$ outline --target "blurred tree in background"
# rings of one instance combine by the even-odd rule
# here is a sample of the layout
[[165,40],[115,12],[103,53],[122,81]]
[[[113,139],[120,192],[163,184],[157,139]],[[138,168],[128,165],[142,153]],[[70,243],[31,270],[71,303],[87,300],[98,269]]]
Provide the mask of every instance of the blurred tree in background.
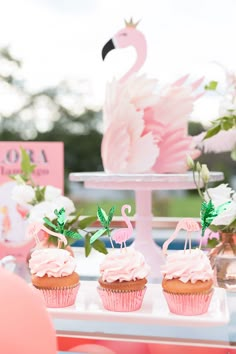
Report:
[[[62,82],[57,86],[35,92],[27,88],[27,84],[21,76],[22,63],[17,59],[12,56],[8,48],[4,48],[0,50],[0,141],[19,141],[23,140],[40,141],[63,141],[65,148],[65,181],[68,181],[68,173],[72,172],[97,171],[102,169],[102,164],[100,150],[102,136],[101,131],[102,120],[101,111],[97,112],[93,110],[86,108],[84,100],[83,87],[86,83],[82,81],[66,81]],[[228,181],[231,175],[235,173],[235,162],[231,160],[229,154],[209,154],[201,157],[200,161],[208,164],[210,170],[223,171]],[[204,130],[202,123],[190,122],[189,131],[190,135],[196,135]]]
[[102,170],[102,166],[100,150],[101,140],[102,136],[100,131],[101,123],[101,113],[88,109],[84,106],[82,88],[83,82],[66,81],[62,82],[57,86],[37,92],[31,92],[27,89],[27,85],[20,76],[21,67],[22,63],[11,55],[8,48],[0,49],[0,94],[1,98],[0,109],[0,141],[19,141],[23,140],[40,141],[63,141],[65,149],[65,180],[67,180],[68,173],[72,171],[93,171]]

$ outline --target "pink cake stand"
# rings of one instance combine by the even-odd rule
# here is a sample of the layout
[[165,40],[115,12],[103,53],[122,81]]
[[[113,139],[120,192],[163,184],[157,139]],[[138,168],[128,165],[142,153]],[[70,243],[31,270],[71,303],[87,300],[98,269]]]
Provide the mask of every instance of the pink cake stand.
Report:
[[[151,277],[161,277],[160,267],[164,262],[164,258],[160,248],[157,246],[152,237],[152,190],[184,190],[195,189],[192,173],[176,174],[113,174],[102,172],[89,172],[87,173],[70,173],[69,180],[77,182],[84,182],[85,188],[100,189],[125,190],[133,190],[135,193],[136,215],[136,236],[134,244],[135,248],[143,253],[147,261],[151,267]],[[223,173],[219,172],[210,172],[210,182],[221,181],[224,177]]]

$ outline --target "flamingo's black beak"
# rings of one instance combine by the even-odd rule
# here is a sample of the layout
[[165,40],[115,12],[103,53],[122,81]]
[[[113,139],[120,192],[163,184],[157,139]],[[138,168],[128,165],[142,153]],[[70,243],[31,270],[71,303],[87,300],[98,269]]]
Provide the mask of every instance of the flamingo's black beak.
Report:
[[115,49],[114,43],[112,39],[110,39],[104,46],[102,50],[102,59],[104,60],[106,56],[111,50]]

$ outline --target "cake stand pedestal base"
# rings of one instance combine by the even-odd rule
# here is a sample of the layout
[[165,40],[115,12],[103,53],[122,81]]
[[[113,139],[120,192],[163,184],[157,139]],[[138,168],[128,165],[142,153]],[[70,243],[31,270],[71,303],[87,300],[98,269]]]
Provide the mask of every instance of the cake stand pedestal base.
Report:
[[136,222],[135,226],[136,230],[136,235],[135,240],[133,244],[134,248],[139,251],[143,254],[147,262],[151,268],[150,277],[161,277],[160,269],[162,264],[164,264],[164,257],[161,248],[157,246],[153,239],[152,234],[152,191],[148,190],[136,190],[135,193],[136,215],[135,216]]

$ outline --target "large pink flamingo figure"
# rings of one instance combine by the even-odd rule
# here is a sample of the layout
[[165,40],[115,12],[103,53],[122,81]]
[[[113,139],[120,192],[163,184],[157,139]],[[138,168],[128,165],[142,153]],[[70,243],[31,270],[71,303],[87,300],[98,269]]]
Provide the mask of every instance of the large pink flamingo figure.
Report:
[[122,244],[126,245],[125,244],[125,243],[131,236],[133,232],[133,227],[130,221],[125,212],[126,208],[127,209],[129,214],[131,211],[131,206],[129,205],[123,205],[121,211],[122,216],[127,226],[126,228],[122,228],[115,231],[112,236],[116,243],[120,244],[122,248]]
[[112,49],[133,46],[137,54],[137,58],[133,66],[119,81],[115,80],[108,84],[104,108],[104,123],[105,127],[101,150],[103,165],[106,172],[119,173],[142,173],[146,172],[165,173],[176,173],[186,171],[186,154],[190,155],[194,159],[200,155],[200,150],[196,149],[193,138],[187,134],[187,124],[189,116],[193,108],[193,103],[199,96],[192,93],[198,88],[202,81],[201,79],[189,85],[185,85],[188,78],[188,74],[167,87],[163,88],[159,94],[155,94],[156,80],[149,79],[144,75],[138,76],[137,73],[145,62],[147,49],[145,37],[136,27],[132,20],[125,27],[115,34],[113,38],[106,43],[102,51],[103,60]]

